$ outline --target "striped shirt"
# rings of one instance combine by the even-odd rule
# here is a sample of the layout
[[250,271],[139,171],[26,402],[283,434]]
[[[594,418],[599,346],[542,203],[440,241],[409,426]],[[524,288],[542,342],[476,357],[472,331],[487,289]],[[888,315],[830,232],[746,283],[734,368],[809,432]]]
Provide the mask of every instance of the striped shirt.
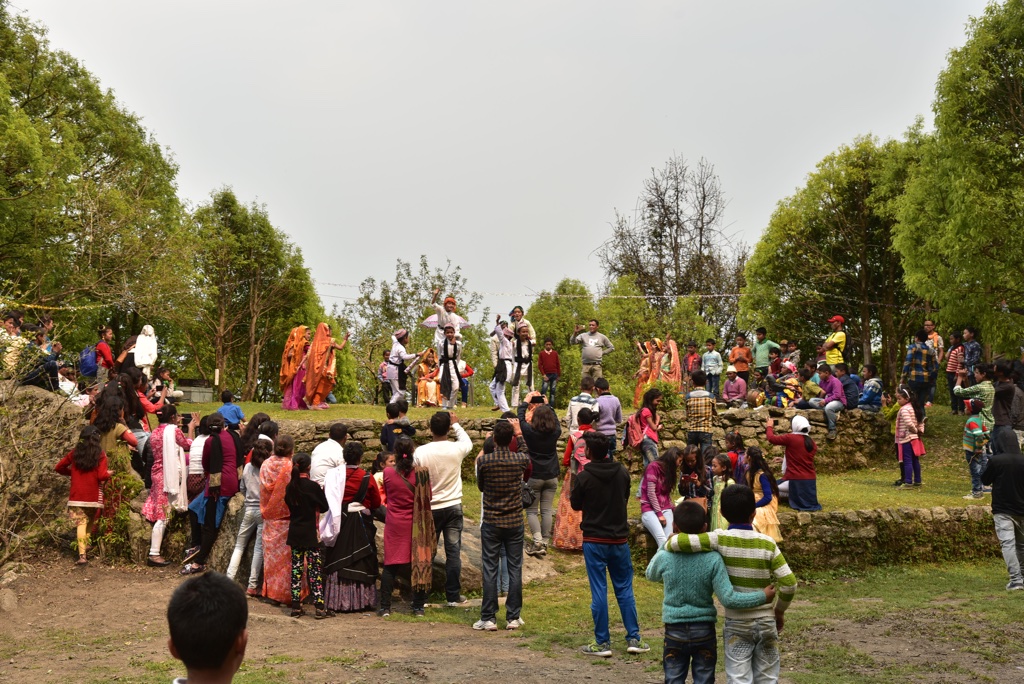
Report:
[[733,525],[728,529],[693,535],[680,534],[670,537],[664,547],[667,551],[687,553],[714,551],[721,553],[733,586],[740,591],[760,591],[774,582],[777,588],[777,599],[774,611],[770,605],[744,610],[725,609],[726,618],[746,620],[773,616],[774,612],[783,613],[789,606],[796,592],[797,580],[774,540],[767,536],[754,531],[750,525]]

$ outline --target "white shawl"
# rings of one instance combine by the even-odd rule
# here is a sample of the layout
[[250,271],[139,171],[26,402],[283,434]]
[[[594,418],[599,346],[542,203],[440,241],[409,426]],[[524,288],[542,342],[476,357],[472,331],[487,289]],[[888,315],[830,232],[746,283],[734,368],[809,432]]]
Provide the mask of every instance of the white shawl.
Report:
[[328,510],[321,515],[319,523],[320,539],[327,547],[333,547],[339,533],[343,519],[342,504],[345,489],[346,465],[342,464],[327,471],[324,481],[324,492],[328,502]]
[[137,336],[134,352],[134,358],[136,366],[149,366],[155,364],[158,355],[157,340],[154,329],[149,324],[142,328],[141,334]]
[[178,428],[174,425],[169,423],[164,426],[162,452],[164,479],[164,491],[168,496],[169,503],[175,510],[182,512],[186,510],[188,502],[187,491],[187,482],[188,470],[185,452],[176,442],[175,435]]

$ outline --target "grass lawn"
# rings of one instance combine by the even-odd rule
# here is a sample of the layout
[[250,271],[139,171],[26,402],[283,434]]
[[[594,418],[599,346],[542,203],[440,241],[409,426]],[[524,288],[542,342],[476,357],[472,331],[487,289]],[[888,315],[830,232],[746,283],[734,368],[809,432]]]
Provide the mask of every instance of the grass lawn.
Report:
[[[1001,560],[984,562],[876,569],[860,575],[801,575],[797,600],[788,612],[781,642],[784,679],[801,684],[877,683],[914,680],[918,674],[949,675],[948,681],[1009,681],[995,673],[985,674],[991,667],[1009,668],[1024,661],[1024,624],[1024,592],[1006,594],[1006,572]],[[526,648],[551,654],[553,647],[578,647],[593,639],[589,587],[580,555],[548,551],[561,573],[555,578],[529,585],[525,593],[523,613],[526,625],[518,634]],[[637,575],[633,584],[641,627],[653,650],[645,656],[648,672],[660,672],[662,622],[661,617],[662,586]],[[440,609],[428,612],[431,621],[470,625],[479,616],[477,608],[460,610]],[[612,595],[610,614],[614,650],[624,649],[624,632]],[[915,655],[906,657],[886,647],[899,646]],[[724,670],[719,620],[719,672]],[[393,614],[391,620],[412,621],[410,616]]]

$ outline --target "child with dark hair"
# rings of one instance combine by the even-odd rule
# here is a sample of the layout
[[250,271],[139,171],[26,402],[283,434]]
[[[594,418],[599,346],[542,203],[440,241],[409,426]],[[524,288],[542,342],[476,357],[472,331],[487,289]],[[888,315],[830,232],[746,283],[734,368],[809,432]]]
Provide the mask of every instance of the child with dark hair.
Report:
[[248,637],[247,627],[248,609],[244,593],[236,584],[223,575],[212,572],[182,582],[172,595],[167,608],[167,617],[170,635],[168,646],[171,656],[182,661],[187,670],[187,679],[176,678],[173,684],[183,684],[194,681],[229,684],[238,670],[244,658]]
[[[717,660],[717,612],[713,599],[715,594],[726,608],[736,610],[751,609],[772,602],[776,591],[770,584],[756,591],[746,591],[734,588],[722,557],[716,553],[694,554],[671,553],[662,548],[652,559],[646,570],[646,579],[665,584],[662,613],[665,630],[663,664],[666,682],[683,684],[690,669],[694,684],[713,682]],[[697,534],[706,532],[707,527],[704,509],[696,502],[684,501],[673,510],[674,533]]]
[[726,677],[728,681],[777,681],[780,668],[778,636],[784,625],[784,614],[796,592],[797,580],[774,540],[754,530],[752,524],[756,509],[753,491],[745,485],[732,485],[724,489],[721,498],[721,510],[729,525],[729,529],[700,534],[678,534],[669,539],[663,549],[672,553],[695,553],[713,551],[720,553],[734,588],[742,592],[756,592],[766,589],[774,580],[777,590],[777,601],[773,612],[769,605],[754,608],[736,609],[726,606],[724,633]]
[[755,444],[747,450],[748,466],[744,482],[754,492],[756,509],[756,513],[753,525],[755,530],[772,538],[777,542],[781,542],[782,538],[779,520],[777,516],[779,492],[777,483],[760,447]]
[[717,413],[715,396],[704,388],[706,384],[706,377],[703,371],[697,369],[692,375],[692,379],[695,389],[686,395],[685,402],[688,425],[687,443],[703,447],[712,445],[713,418]]
[[245,417],[243,411],[238,405],[234,403],[234,395],[228,390],[224,390],[221,394],[221,400],[223,404],[217,411],[224,419],[229,429],[236,431],[240,428],[241,424],[245,422]]
[[727,456],[731,464],[730,474],[733,479],[742,480],[746,469],[746,459],[744,442],[742,436],[736,430],[726,433],[724,439],[727,452]]
[[608,619],[607,583],[610,576],[627,638],[627,653],[635,654],[649,652],[650,646],[642,641],[633,590],[633,570],[628,538],[627,502],[630,488],[630,476],[622,464],[608,458],[608,441],[601,436],[589,431],[584,437],[590,462],[580,475],[570,497],[572,509],[582,512],[583,554],[592,596],[592,610],[595,640],[581,649],[584,654],[602,657],[612,657]]
[[727,455],[718,453],[714,456],[711,463],[713,491],[710,514],[711,530],[726,529],[727,525],[721,513],[721,504],[720,497],[725,488],[736,483],[732,476],[733,468]]
[[379,440],[385,452],[393,453],[396,440],[401,436],[412,437],[416,434],[416,430],[406,421],[402,422],[402,405],[406,403],[403,399],[386,405],[386,411],[387,421],[382,427]]
[[90,425],[82,429],[77,445],[55,467],[56,472],[71,478],[71,485],[68,503],[68,513],[71,520],[76,526],[76,534],[79,557],[76,566],[87,566],[86,547],[89,527],[93,522],[102,505],[100,501],[100,486],[111,477],[107,464],[107,457],[100,444],[101,434],[97,427]]
[[316,620],[327,617],[324,601],[322,563],[317,526],[317,515],[328,510],[328,504],[322,488],[310,479],[311,458],[309,454],[299,453],[294,456],[291,478],[284,493],[290,516],[287,544],[291,547],[292,565],[292,579],[291,586],[292,604],[291,617],[298,618],[305,614],[301,606],[300,599],[304,565],[310,591],[314,599]]
[[252,559],[246,595],[253,597],[260,596],[259,581],[263,566],[263,522],[260,506],[260,469],[263,463],[273,453],[273,441],[257,438],[252,448],[250,461],[244,466],[239,488],[244,497],[244,513],[239,528],[235,544],[226,574],[230,579],[234,580],[240,566],[242,558],[251,538],[255,537]]

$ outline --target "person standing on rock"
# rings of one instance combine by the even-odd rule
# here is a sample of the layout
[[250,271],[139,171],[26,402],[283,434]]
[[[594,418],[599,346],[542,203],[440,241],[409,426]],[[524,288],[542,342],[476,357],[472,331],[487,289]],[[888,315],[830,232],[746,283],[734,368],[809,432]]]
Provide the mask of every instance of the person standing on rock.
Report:
[[591,319],[588,323],[588,331],[581,334],[583,327],[579,325],[575,326],[574,333],[570,339],[570,345],[581,344],[582,376],[596,379],[602,377],[602,367],[603,355],[614,351],[614,347],[609,339],[604,335],[598,332],[599,322],[595,319]]
[[[483,583],[483,595],[480,618],[472,627],[478,631],[497,631],[499,567],[502,549],[507,560],[509,582],[506,603],[506,630],[516,630],[524,624],[521,614],[523,600],[522,583],[522,571],[524,536],[522,496],[522,483],[530,478],[532,465],[518,419],[505,419],[497,422],[493,434],[495,448],[493,452],[482,454],[476,461],[477,485],[482,494],[481,560]],[[514,436],[519,450],[512,452],[510,446]]]
[[[462,462],[471,453],[473,446],[471,439],[459,423],[458,418],[454,413],[438,411],[430,419],[431,442],[418,447],[414,453],[413,464],[429,470],[432,494],[430,503],[436,537],[434,541],[436,547],[443,533],[444,538],[446,579],[445,588],[448,607],[456,607],[464,604],[467,599],[461,593],[461,542],[464,521],[462,506]],[[448,436],[450,431],[454,433],[455,441],[449,441]]]

